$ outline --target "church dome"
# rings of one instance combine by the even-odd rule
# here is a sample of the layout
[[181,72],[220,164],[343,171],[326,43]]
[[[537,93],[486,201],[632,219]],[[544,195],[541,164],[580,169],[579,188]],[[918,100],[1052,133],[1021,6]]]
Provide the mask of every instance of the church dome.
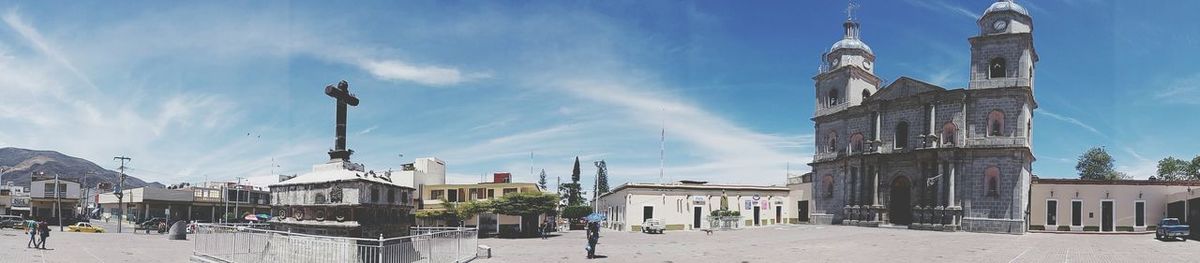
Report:
[[1011,0],[998,0],[997,2],[993,3],[990,7],[986,9],[983,15],[985,16],[991,13],[995,12],[1010,11],[1014,11],[1018,13],[1026,16],[1030,16],[1027,10],[1021,6],[1017,4]]
[[870,48],[867,44],[858,39],[852,38],[846,38],[841,40],[834,43],[830,50],[831,53],[839,49],[858,49],[866,51],[868,53],[873,53]]

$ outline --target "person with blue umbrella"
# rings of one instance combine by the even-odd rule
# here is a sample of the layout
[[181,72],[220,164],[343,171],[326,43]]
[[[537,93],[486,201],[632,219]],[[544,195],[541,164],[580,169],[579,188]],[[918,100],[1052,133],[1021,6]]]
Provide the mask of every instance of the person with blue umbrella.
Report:
[[587,226],[586,230],[587,236],[587,245],[586,249],[588,253],[587,258],[589,259],[596,258],[595,252],[599,237],[599,231],[600,227],[599,222],[605,220],[605,215],[598,213],[593,213],[585,217],[587,221]]

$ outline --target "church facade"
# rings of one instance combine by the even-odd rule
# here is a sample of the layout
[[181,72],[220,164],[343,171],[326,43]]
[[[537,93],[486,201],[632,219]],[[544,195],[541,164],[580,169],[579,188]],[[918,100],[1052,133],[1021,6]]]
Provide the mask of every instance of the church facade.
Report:
[[1038,107],[1034,97],[1035,64],[1039,60],[1033,44],[1033,20],[1026,10],[1010,0],[1001,0],[992,4],[977,21],[978,35],[967,38],[971,53],[969,85],[965,88],[948,89],[904,76],[888,84],[874,74],[875,54],[859,36],[859,23],[851,18],[844,22],[844,35],[824,56],[820,73],[814,77],[817,105],[812,120],[815,126],[816,150],[811,166],[813,173],[813,220],[819,223],[877,226],[882,224],[935,230],[1013,233],[1025,233],[1032,164],[1035,160],[1032,150],[1032,112]]

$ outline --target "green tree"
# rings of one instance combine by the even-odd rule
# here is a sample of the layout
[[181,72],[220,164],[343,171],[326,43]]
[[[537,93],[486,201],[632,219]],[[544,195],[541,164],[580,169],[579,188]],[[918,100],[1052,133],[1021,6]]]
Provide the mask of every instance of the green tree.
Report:
[[538,184],[540,188],[544,191],[548,190],[547,186],[546,175],[545,171],[543,168],[540,173],[539,178]]
[[581,186],[579,182],[580,180],[580,166],[579,159],[577,156],[575,159],[572,175],[571,177],[572,181],[571,183],[565,183],[560,186],[565,190],[566,197],[565,197],[568,201],[568,205],[573,206],[582,204],[584,200]]
[[607,169],[605,160],[601,160],[596,162],[597,170],[596,194],[599,195],[609,192],[609,189],[607,177]]
[[1200,154],[1192,159],[1188,167],[1188,171],[1191,176],[1190,180],[1200,180]]
[[1113,158],[1101,147],[1093,147],[1079,157],[1078,163],[1076,166],[1077,171],[1079,171],[1080,179],[1091,180],[1110,180],[1119,179],[1120,175],[1113,168]]
[[532,192],[521,192],[503,196],[491,202],[489,206],[490,211],[499,214],[525,216],[535,216],[545,214],[555,214],[559,198],[554,194],[550,193]]
[[446,202],[443,198],[442,202],[444,209],[438,210],[424,209],[416,212],[415,216],[419,218],[428,219],[444,220],[448,225],[457,226],[462,222],[473,218],[480,213],[485,213],[492,210],[490,201],[475,201],[459,202],[455,203],[451,202]]
[[1157,169],[1157,175],[1158,179],[1163,180],[1172,181],[1189,179],[1190,176],[1189,171],[1191,164],[1186,161],[1174,158],[1175,157],[1166,157],[1158,162]]
[[581,218],[585,217],[593,212],[593,208],[590,206],[568,206],[563,209],[562,216],[564,218],[572,219]]

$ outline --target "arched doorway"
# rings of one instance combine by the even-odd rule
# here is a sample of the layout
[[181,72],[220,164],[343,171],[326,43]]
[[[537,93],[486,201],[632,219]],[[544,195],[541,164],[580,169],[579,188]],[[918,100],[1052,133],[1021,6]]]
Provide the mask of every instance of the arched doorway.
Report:
[[890,195],[890,200],[888,205],[890,222],[895,225],[908,225],[912,222],[911,193],[911,181],[905,176],[896,176],[896,177],[891,184]]

